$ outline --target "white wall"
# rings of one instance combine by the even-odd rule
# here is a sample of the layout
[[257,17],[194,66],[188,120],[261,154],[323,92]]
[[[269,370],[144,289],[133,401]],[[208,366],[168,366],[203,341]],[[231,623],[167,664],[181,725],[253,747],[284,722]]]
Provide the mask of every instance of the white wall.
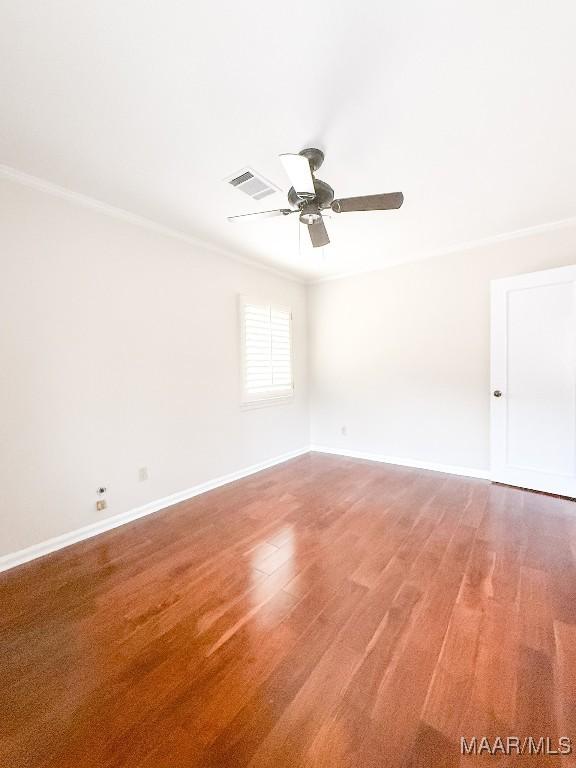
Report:
[[[489,282],[493,278],[576,263],[576,227],[567,227],[354,277],[312,285],[307,292],[302,285],[221,255],[4,178],[0,183],[0,557],[243,468],[307,446],[311,444],[327,448],[481,470],[489,467]],[[291,305],[294,317],[295,397],[292,404],[243,411],[239,404],[239,344],[237,300],[238,293]],[[95,512],[96,488],[103,483],[109,488],[107,512]],[[312,408],[309,419],[306,367],[311,368]],[[149,481],[140,482],[137,470],[149,467]]]
[[[0,554],[12,552],[242,468],[306,446],[309,442],[306,366],[306,298],[304,286],[186,243],[11,181],[0,178]],[[239,341],[237,299],[239,293],[288,304],[293,308],[295,375],[294,403],[245,411],[239,407]],[[95,490],[101,483],[109,487],[109,509],[104,513],[95,512]],[[150,480],[140,483],[137,470],[147,465]]]
[[[309,303],[312,416],[311,442],[318,446],[480,470],[489,468],[489,304],[491,279],[576,263],[576,227],[572,226],[367,274],[311,286]],[[340,430],[346,426],[346,437]]]

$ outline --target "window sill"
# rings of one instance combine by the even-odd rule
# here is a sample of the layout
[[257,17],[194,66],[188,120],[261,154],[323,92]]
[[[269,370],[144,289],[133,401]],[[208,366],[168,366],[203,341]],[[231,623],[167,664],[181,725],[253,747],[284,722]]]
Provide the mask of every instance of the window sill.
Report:
[[291,404],[294,400],[294,394],[289,394],[289,395],[265,398],[261,400],[248,401],[242,402],[240,406],[242,410],[250,410],[269,406]]

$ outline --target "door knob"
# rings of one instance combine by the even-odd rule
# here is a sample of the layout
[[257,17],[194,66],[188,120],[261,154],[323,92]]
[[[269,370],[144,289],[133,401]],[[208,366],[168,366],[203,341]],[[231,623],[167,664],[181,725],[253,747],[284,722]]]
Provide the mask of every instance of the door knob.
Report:
[[499,390],[495,390],[493,393],[494,397],[496,397],[498,398],[502,396],[502,392]]

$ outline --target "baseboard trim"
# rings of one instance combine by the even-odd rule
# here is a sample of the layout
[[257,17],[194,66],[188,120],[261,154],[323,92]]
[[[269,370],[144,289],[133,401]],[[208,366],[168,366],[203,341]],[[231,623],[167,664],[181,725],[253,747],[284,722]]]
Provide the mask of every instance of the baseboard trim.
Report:
[[309,451],[336,455],[390,464],[412,468],[422,469],[449,474],[480,479],[490,479],[490,470],[437,463],[405,458],[394,457],[360,451],[312,445]]
[[0,573],[79,542],[93,537],[214,489],[280,464],[309,452],[316,452],[366,460],[481,479],[490,479],[490,471],[488,470],[429,462],[352,450],[313,445],[289,452],[197,485],[104,520],[52,538],[18,551],[0,557]]
[[285,462],[309,452],[310,448],[306,447],[282,454],[273,458],[250,466],[197,485],[104,520],[52,538],[18,551],[0,557],[0,572],[6,571],[28,562],[128,523],[204,493]]

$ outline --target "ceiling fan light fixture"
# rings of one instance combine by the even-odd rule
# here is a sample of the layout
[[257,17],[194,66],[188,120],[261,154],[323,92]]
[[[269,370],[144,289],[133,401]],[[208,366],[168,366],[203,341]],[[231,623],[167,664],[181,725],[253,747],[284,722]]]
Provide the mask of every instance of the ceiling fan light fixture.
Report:
[[300,213],[299,219],[301,223],[306,224],[314,224],[322,219],[321,213],[317,210],[305,210]]

